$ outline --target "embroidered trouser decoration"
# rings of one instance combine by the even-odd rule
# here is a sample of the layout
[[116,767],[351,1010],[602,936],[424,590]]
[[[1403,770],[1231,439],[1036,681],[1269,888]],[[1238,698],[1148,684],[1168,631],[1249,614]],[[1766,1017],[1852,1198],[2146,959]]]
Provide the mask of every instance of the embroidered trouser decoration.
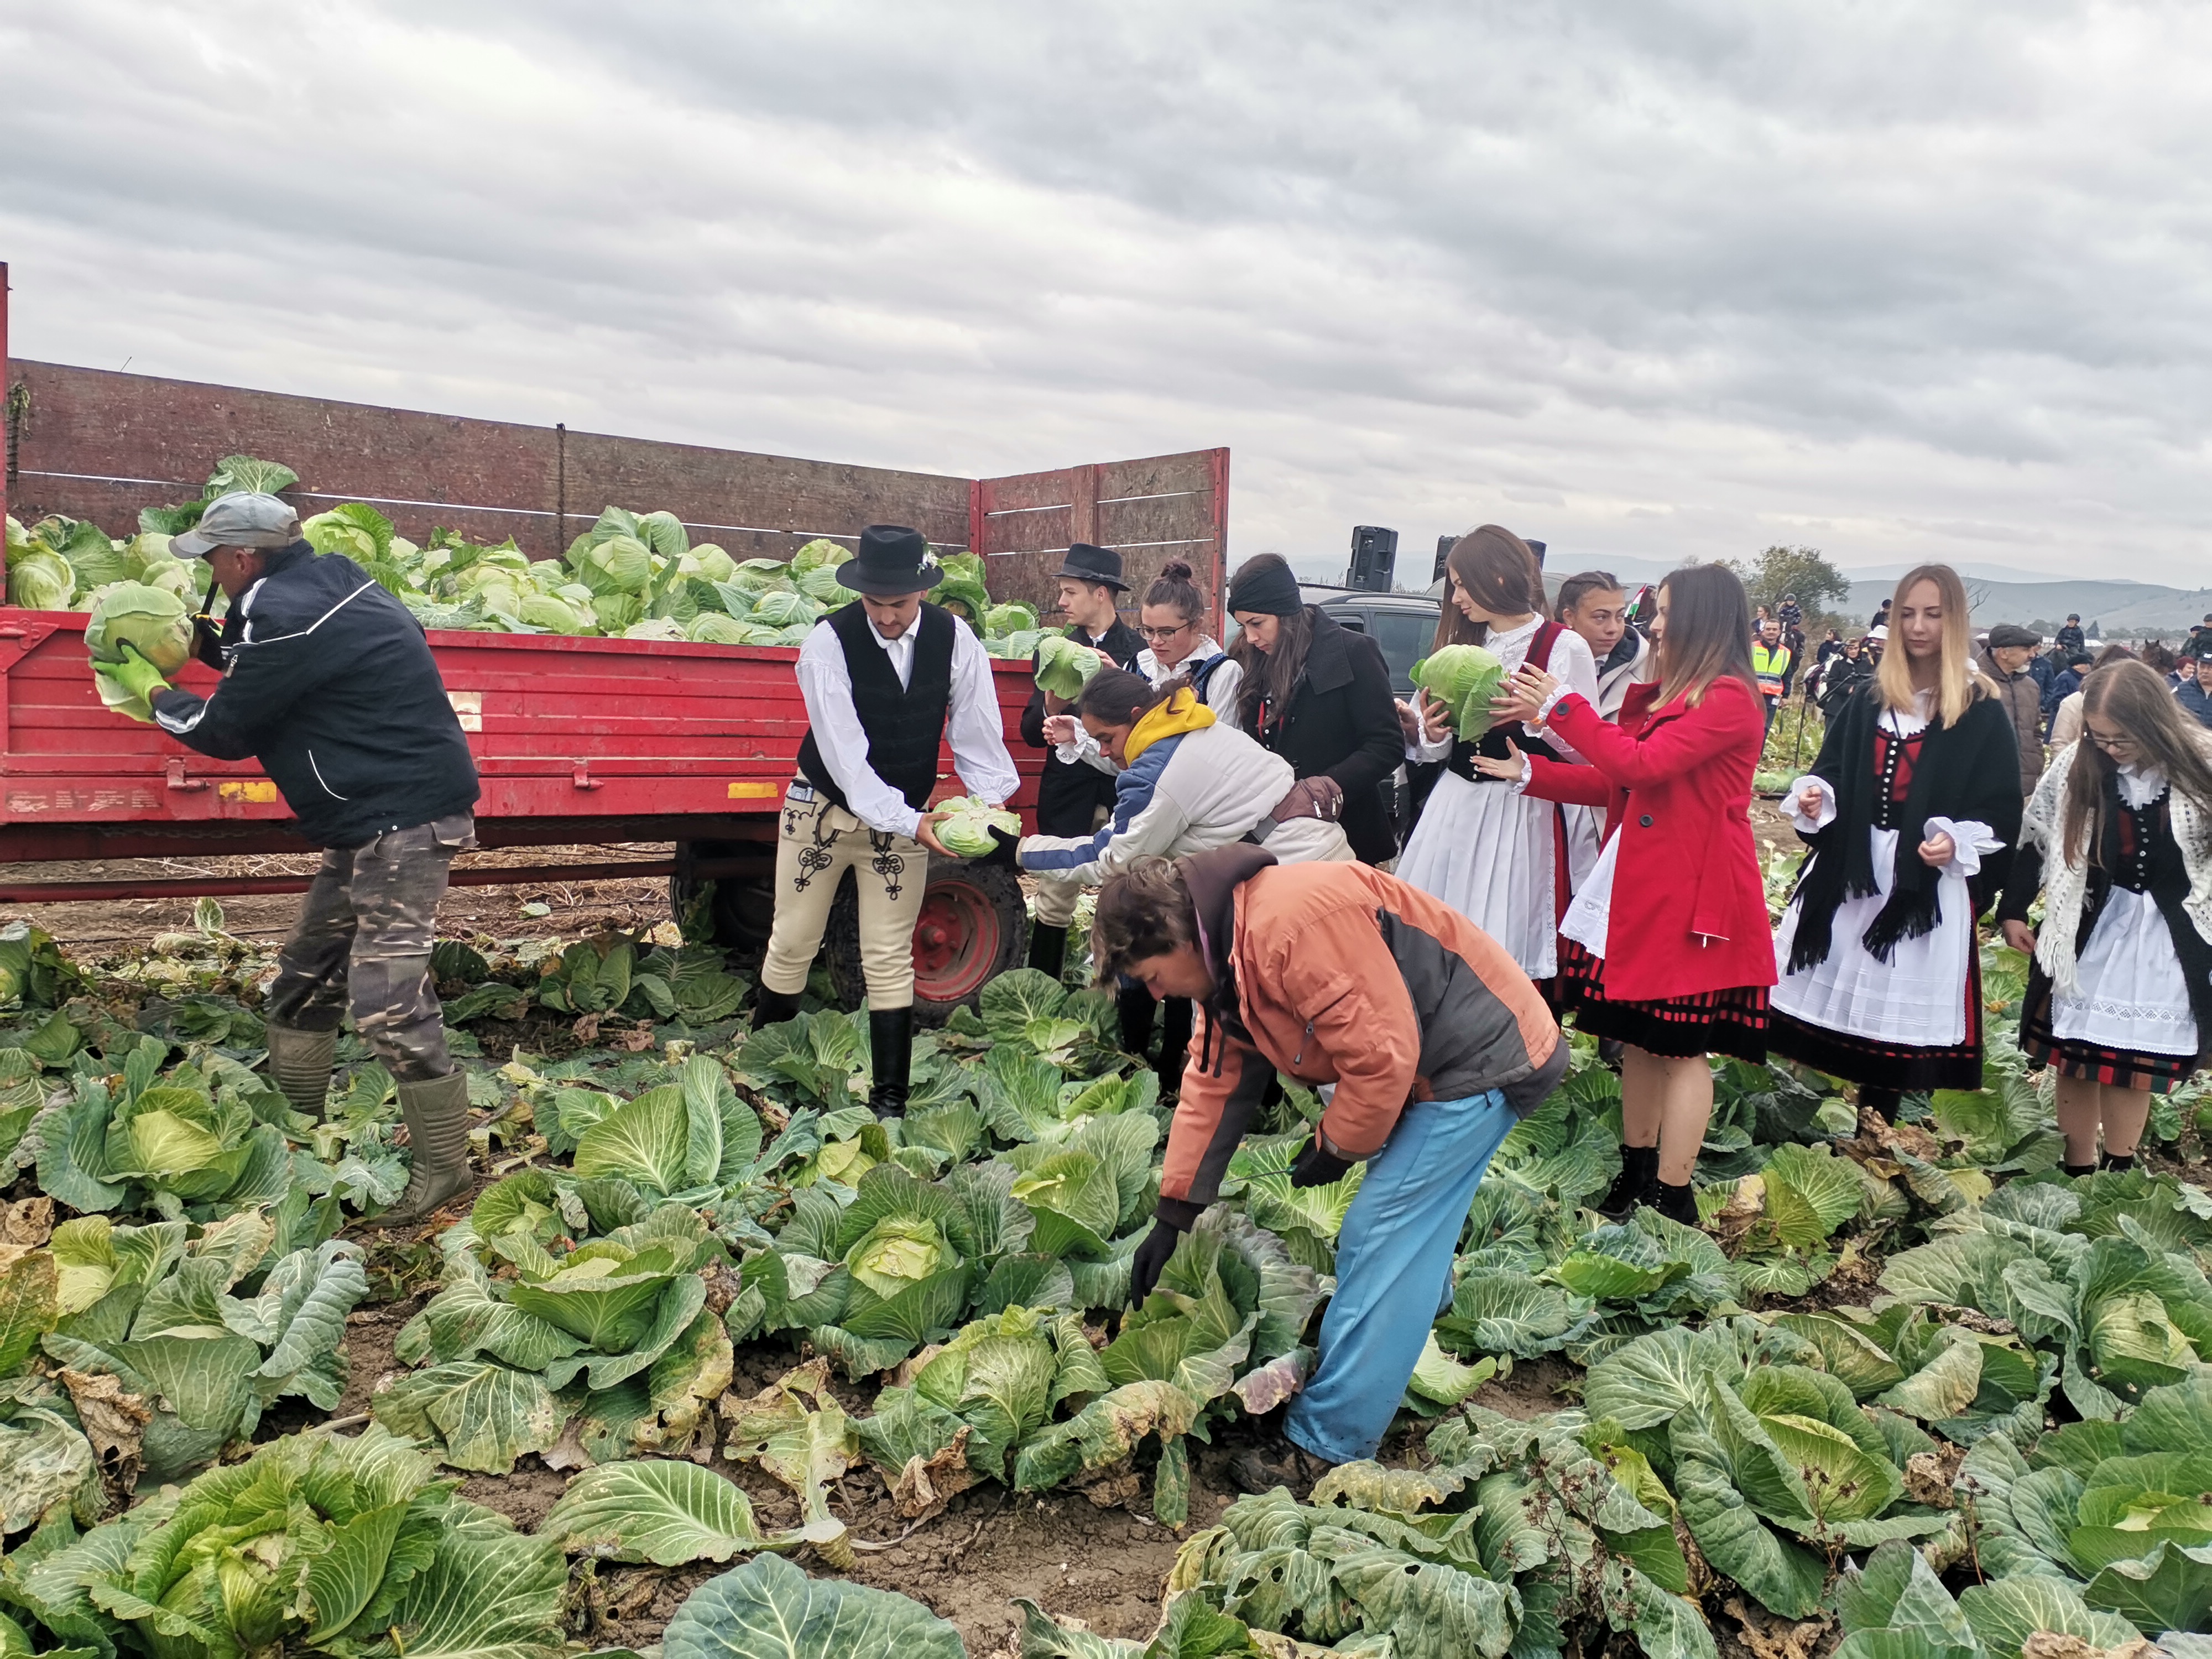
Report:
[[326,850],[279,959],[264,1011],[270,1021],[301,1030],[334,1031],[349,1010],[358,1032],[398,1083],[428,1082],[453,1070],[430,968],[437,911],[456,852],[475,844],[471,816],[465,813],[385,834],[357,848]]
[[760,981],[769,991],[793,996],[804,989],[845,871],[854,871],[860,956],[870,1007],[879,1012],[909,1006],[914,1000],[913,938],[926,884],[908,878],[910,871],[926,872],[927,851],[917,840],[870,830],[844,808],[819,799],[811,802],[787,801],[781,816],[775,885],[775,917]]

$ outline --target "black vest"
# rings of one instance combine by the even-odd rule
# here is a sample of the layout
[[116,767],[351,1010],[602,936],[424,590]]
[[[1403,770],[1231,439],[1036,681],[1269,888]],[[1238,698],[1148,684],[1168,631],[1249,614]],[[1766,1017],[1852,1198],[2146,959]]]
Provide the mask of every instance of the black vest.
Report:
[[[936,783],[938,757],[950,708],[955,621],[950,612],[932,604],[923,604],[909,685],[902,689],[862,605],[856,600],[824,618],[842,646],[856,713],[868,740],[867,760],[872,769],[918,811],[925,809]],[[849,804],[823,760],[811,729],[802,742],[798,758],[799,769],[824,798],[849,811]]]

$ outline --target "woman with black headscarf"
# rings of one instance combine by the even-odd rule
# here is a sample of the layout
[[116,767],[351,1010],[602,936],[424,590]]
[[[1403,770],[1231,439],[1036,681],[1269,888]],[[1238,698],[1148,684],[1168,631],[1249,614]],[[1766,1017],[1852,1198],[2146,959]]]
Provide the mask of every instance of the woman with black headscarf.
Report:
[[1334,787],[1342,827],[1358,859],[1370,865],[1386,863],[1397,853],[1396,836],[1382,787],[1402,759],[1403,742],[1387,666],[1376,643],[1302,601],[1295,574],[1280,556],[1265,553],[1245,562],[1231,579],[1226,607],[1240,629],[1227,653],[1243,672],[1236,718],[1240,727],[1291,763],[1297,779],[1328,779]]

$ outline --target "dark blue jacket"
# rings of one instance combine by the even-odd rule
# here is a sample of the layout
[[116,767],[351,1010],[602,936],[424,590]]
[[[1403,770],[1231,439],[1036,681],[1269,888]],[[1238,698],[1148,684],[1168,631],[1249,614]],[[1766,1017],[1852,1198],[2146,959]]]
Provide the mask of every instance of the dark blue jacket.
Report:
[[2043,691],[2041,708],[2047,723],[2064,698],[2081,688],[2082,676],[2078,671],[2069,666],[2054,674]]
[[2181,683],[2175,690],[2176,701],[2203,726],[2212,728],[2212,701],[2201,684],[2194,680]]
[[159,726],[190,748],[219,759],[256,758],[290,805],[302,836],[321,846],[356,848],[389,830],[415,826],[472,809],[480,792],[477,771],[419,623],[401,602],[347,557],[318,554],[303,540],[275,553],[261,578],[230,611],[216,647],[225,678],[208,699],[177,688],[155,693],[151,703]]

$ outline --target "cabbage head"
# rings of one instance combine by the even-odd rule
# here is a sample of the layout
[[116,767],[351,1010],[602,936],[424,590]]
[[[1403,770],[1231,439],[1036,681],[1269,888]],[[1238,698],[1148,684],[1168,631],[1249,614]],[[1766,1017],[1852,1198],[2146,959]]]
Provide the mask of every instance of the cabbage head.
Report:
[[985,616],[985,632],[988,636],[998,637],[1024,630],[1036,630],[1040,621],[1033,608],[1022,602],[992,605]]
[[[301,534],[319,554],[340,554],[366,566],[381,557],[384,550],[373,526],[337,509],[313,515],[301,524]],[[389,544],[389,524],[383,542]]]
[[179,594],[167,587],[129,581],[112,584],[96,595],[85,631],[87,648],[95,663],[118,664],[124,660],[123,647],[127,642],[167,677],[173,676],[192,656],[193,634],[188,605]]
[[814,602],[800,593],[784,592],[763,594],[756,603],[749,619],[760,627],[777,629],[809,626],[816,620],[819,611]]
[[556,596],[562,587],[580,585],[575,583],[569,570],[557,560],[532,561],[525,574],[529,586],[539,592]]
[[592,599],[592,609],[599,630],[611,636],[619,635],[642,619],[643,605],[637,595],[624,592],[599,594]]
[[1496,655],[1483,647],[1468,643],[1444,646],[1413,665],[1410,677],[1415,684],[1427,690],[1432,701],[1443,703],[1452,710],[1455,730],[1461,739],[1471,741],[1484,736],[1493,724],[1490,704],[1499,690],[1504,678],[1504,665]]
[[937,837],[947,849],[963,858],[983,857],[994,851],[994,842],[988,830],[994,825],[1010,834],[1019,835],[1020,821],[1017,813],[991,805],[978,797],[953,798],[934,810],[948,814],[935,827]]
[[707,544],[690,549],[679,562],[680,573],[688,577],[695,577],[711,581],[728,581],[735,573],[735,562],[725,550],[715,544]]
[[32,542],[9,547],[7,574],[7,603],[29,610],[68,610],[77,582],[75,570],[59,554]]
[[788,570],[789,574],[794,580],[818,569],[832,568],[851,560],[854,556],[854,551],[827,538],[817,538],[803,545],[792,558]]
[[939,1273],[960,1266],[960,1259],[934,1223],[921,1216],[894,1216],[881,1219],[850,1251],[846,1261],[854,1280],[885,1301]]
[[750,644],[750,628],[744,621],[720,612],[702,610],[684,631],[684,636],[693,641],[729,645]]
[[653,574],[653,556],[643,543],[634,538],[617,535],[596,544],[585,551],[576,574],[596,595],[616,593],[642,595],[649,586]]
[[836,567],[823,566],[802,574],[798,577],[798,586],[802,593],[820,604],[830,605],[846,602],[852,597],[852,592],[839,580]]
[[1105,661],[1097,651],[1079,645],[1062,634],[1047,634],[1038,642],[1035,683],[1048,693],[1069,702],[1076,700]]
[[531,627],[557,634],[577,635],[584,633],[588,625],[584,618],[564,600],[545,594],[532,594],[522,599],[516,615],[517,620]]
[[623,631],[622,637],[628,639],[641,639],[678,642],[686,641],[690,637],[683,625],[670,618],[650,618],[634,623]]

